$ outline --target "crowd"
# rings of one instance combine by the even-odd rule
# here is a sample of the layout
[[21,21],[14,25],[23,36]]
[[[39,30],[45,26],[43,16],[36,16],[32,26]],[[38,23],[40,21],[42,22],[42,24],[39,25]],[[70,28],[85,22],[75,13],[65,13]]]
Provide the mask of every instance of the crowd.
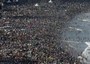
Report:
[[[36,7],[33,5],[28,4],[26,5],[18,5],[6,6],[3,10],[2,16],[3,16],[0,20],[0,59],[5,58],[11,58],[20,60],[25,59],[29,59],[38,61],[38,64],[81,64],[78,59],[71,55],[71,53],[74,51],[69,51],[71,50],[67,48],[68,46],[69,45],[64,45],[64,49],[61,45],[62,42],[62,44],[64,43],[59,40],[62,39],[57,36],[60,36],[60,33],[57,33],[61,31],[63,26],[64,26],[65,22],[63,21],[68,21],[71,17],[71,15],[77,14],[79,9],[80,11],[85,9],[83,5],[85,4],[78,4],[77,2],[78,5],[72,4],[74,5],[70,4],[60,5],[48,4],[47,3],[37,7]],[[77,7],[79,5],[79,7],[76,11],[75,7]]]

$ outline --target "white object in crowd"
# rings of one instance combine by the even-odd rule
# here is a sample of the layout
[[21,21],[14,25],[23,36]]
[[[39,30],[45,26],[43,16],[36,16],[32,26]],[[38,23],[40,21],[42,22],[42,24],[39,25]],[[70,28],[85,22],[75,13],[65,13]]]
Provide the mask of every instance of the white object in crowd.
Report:
[[36,7],[40,5],[38,4],[37,2],[35,5]]
[[49,3],[53,3],[53,1],[51,0],[49,0]]

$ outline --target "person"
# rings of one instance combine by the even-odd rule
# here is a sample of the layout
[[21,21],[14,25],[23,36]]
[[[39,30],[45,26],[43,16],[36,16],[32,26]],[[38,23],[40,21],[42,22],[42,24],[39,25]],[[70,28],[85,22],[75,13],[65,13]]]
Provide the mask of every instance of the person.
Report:
[[2,8],[2,6],[0,2],[0,11]]
[[13,0],[13,2],[18,2],[18,0]]
[[18,2],[18,0],[15,1]]
[[14,5],[15,4],[18,4],[19,2],[19,0],[13,0]]
[[11,0],[8,0],[7,3],[11,3]]
[[3,3],[0,2],[0,20],[2,16],[2,13]]

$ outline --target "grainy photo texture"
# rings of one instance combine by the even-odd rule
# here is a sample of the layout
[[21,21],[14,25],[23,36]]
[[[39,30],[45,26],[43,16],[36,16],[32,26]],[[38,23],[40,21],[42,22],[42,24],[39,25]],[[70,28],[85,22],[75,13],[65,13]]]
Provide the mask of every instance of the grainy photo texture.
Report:
[[90,64],[90,0],[0,0],[0,64]]

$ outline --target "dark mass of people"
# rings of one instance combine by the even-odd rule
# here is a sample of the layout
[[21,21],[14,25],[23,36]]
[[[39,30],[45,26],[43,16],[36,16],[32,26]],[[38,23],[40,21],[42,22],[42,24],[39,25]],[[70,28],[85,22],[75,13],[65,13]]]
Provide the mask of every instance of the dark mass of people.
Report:
[[[53,3],[38,3],[38,6],[28,4],[18,5],[11,5],[3,7],[1,15],[2,15],[2,18],[0,20],[0,60],[4,58],[10,58],[18,60],[28,60],[26,59],[34,60],[38,62],[37,64],[81,64],[79,60],[76,57],[72,56],[72,52],[74,52],[69,50],[71,49],[67,47],[69,46],[67,45],[62,46],[60,45],[64,43],[61,41],[60,42],[61,38],[62,40],[60,32],[62,31],[62,28],[66,22],[74,16],[72,15],[74,15],[81,12],[83,9],[83,12],[85,12],[88,5],[89,4],[83,3],[70,3],[60,4],[62,5],[57,4],[57,5],[52,2]],[[26,63],[29,64],[31,63]],[[17,64],[19,64],[18,62]]]

